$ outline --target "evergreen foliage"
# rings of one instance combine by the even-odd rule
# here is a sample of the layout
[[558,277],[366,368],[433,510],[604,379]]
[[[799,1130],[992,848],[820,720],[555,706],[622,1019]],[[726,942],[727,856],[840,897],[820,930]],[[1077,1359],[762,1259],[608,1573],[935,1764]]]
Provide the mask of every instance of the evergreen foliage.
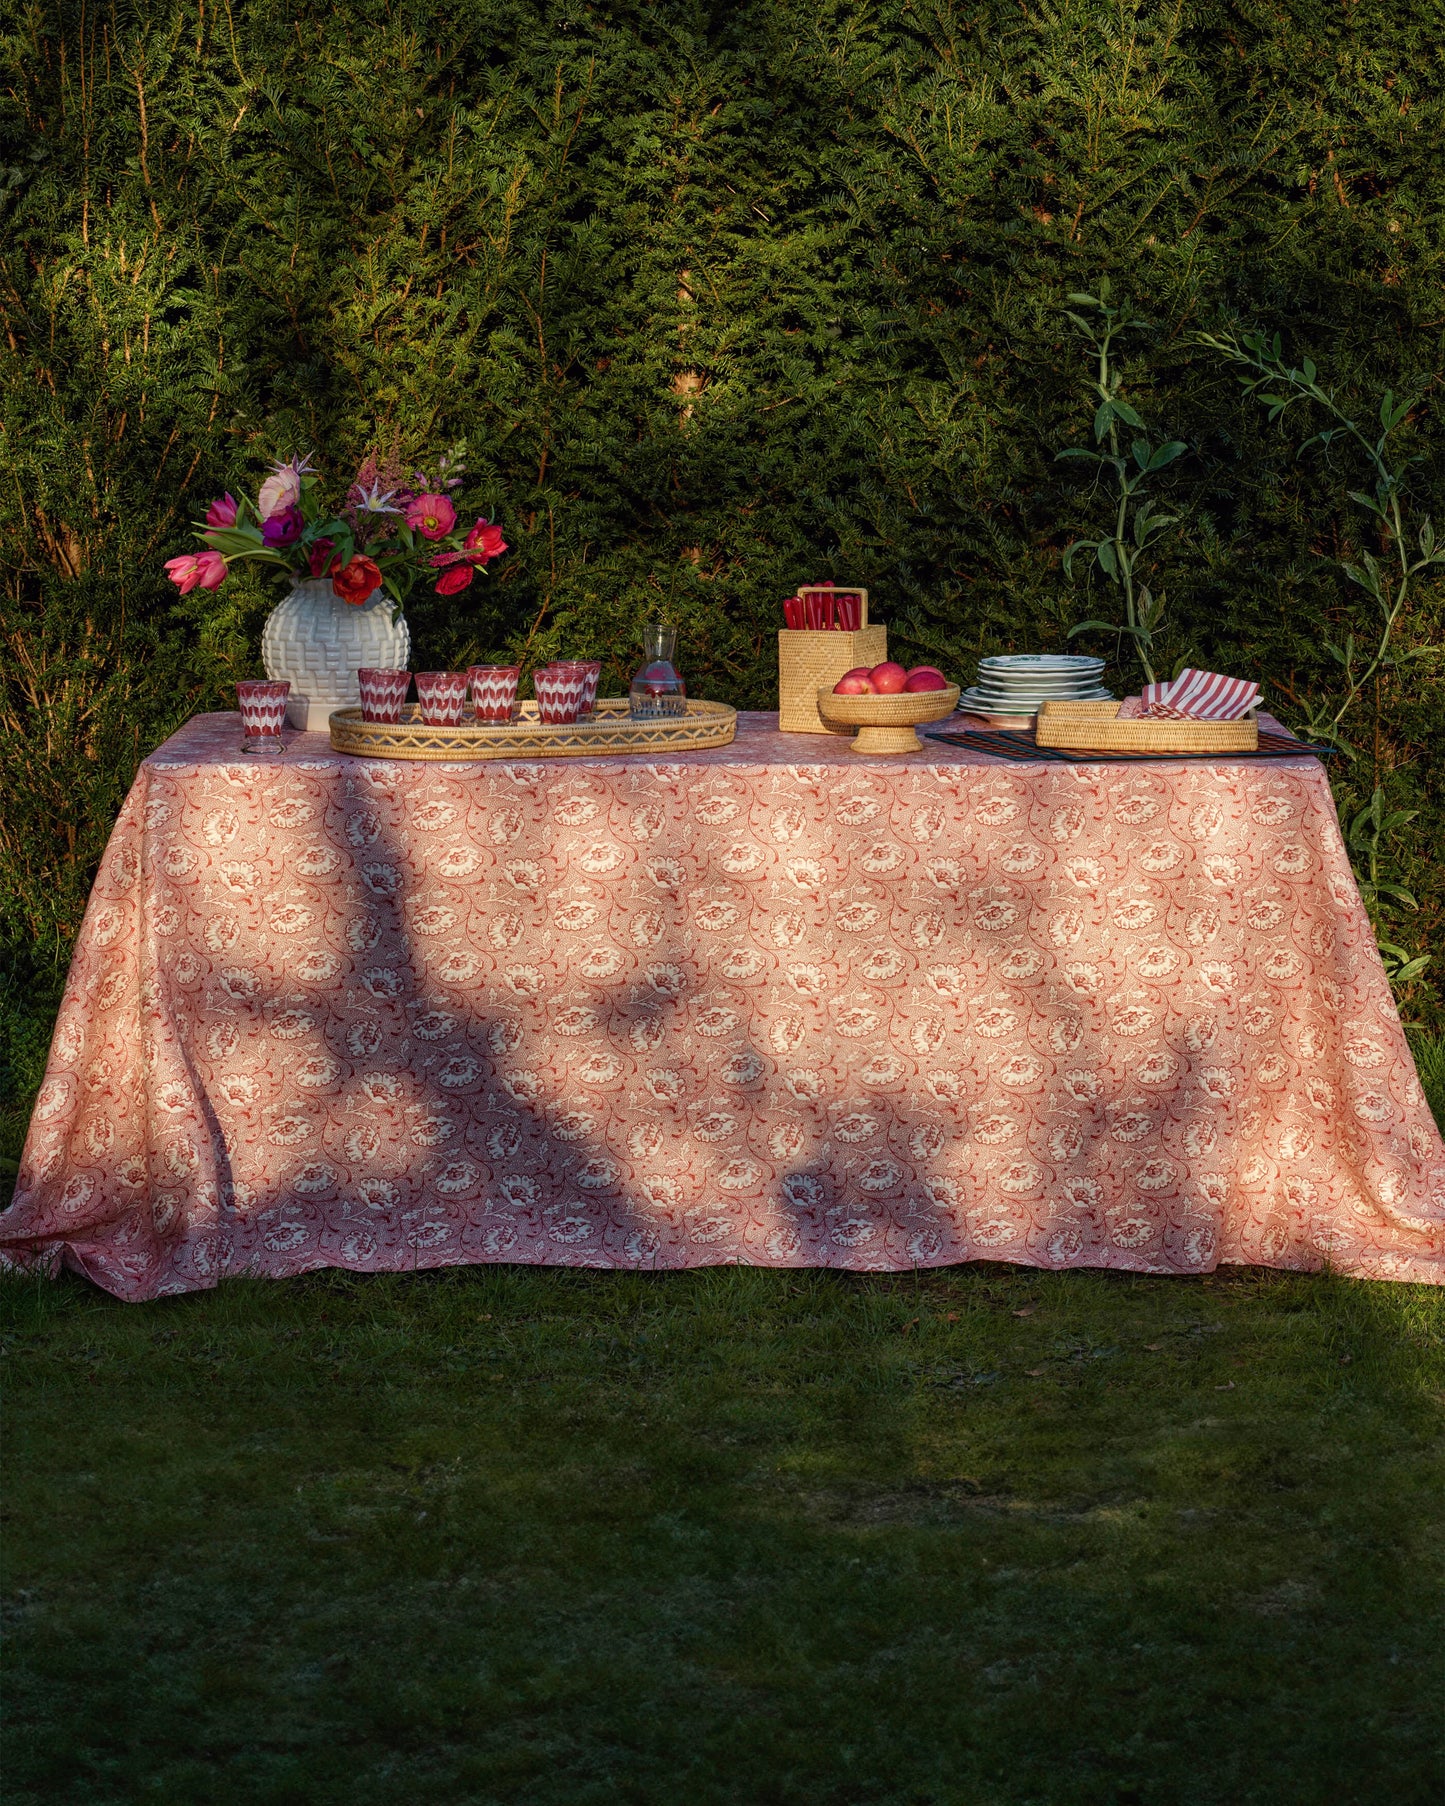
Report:
[[[1126,395],[1155,435],[1189,446],[1150,486],[1179,524],[1140,559],[1140,580],[1167,603],[1152,654],[1169,671],[1186,658],[1263,675],[1276,710],[1299,723],[1340,680],[1324,642],[1342,642],[1367,605],[1339,565],[1387,550],[1339,457],[1301,458],[1198,335],[1275,330],[1365,419],[1384,390],[1424,398],[1398,432],[1412,506],[1445,521],[1439,426],[1445,210],[1441,5],[1374,0],[830,0],[594,6],[575,0],[355,0],[334,12],[255,0],[37,0],[10,12],[0,113],[0,263],[4,686],[0,706],[0,914],[23,1079],[42,1040],[24,1021],[58,986],[99,852],[137,760],[195,709],[228,705],[233,680],[258,671],[259,627],[275,595],[254,575],[178,601],[161,572],[207,497],[297,450],[343,472],[373,443],[413,453],[465,443],[477,500],[513,543],[495,582],[408,607],[422,662],[574,651],[607,659],[605,688],[624,688],[643,614],[670,608],[693,687],[743,704],[773,705],[778,601],[801,578],[867,583],[903,652],[968,664],[980,651],[1053,648],[1113,600],[1060,558],[1100,513],[1089,470],[1054,454],[1090,438],[1092,374],[1063,299],[1107,280],[1149,326],[1119,345]],[[1425,856],[1445,818],[1427,744],[1442,722],[1438,660],[1382,673],[1345,723],[1362,756],[1338,772],[1344,802],[1419,809],[1409,846],[1385,849],[1423,909],[1393,932],[1422,948],[1443,907]],[[1398,635],[1405,651],[1441,636],[1440,583],[1423,585]],[[1405,994],[1415,1016],[1439,1020],[1428,983]]]

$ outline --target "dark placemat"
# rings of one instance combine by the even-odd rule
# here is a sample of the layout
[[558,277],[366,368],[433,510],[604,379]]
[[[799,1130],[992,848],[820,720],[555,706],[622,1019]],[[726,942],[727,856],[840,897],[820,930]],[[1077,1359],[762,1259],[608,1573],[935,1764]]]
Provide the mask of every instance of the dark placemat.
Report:
[[1017,762],[1107,763],[1198,761],[1213,763],[1307,756],[1323,759],[1334,756],[1336,749],[1303,742],[1288,735],[1261,729],[1257,750],[1246,752],[1197,752],[1076,749],[1037,745],[1032,729],[1022,730],[975,730],[923,732],[925,738],[980,751]]

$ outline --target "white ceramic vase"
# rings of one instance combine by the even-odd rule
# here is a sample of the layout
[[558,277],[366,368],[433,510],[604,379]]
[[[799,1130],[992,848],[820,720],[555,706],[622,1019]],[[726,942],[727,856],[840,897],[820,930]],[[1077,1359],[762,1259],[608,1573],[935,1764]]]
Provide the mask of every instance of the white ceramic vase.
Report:
[[393,602],[381,589],[359,608],[336,597],[329,578],[300,580],[268,618],[262,637],[262,655],[268,678],[291,682],[287,719],[291,727],[325,733],[333,709],[360,704],[358,670],[363,667],[406,669],[410,654],[409,628],[403,616],[393,621]]

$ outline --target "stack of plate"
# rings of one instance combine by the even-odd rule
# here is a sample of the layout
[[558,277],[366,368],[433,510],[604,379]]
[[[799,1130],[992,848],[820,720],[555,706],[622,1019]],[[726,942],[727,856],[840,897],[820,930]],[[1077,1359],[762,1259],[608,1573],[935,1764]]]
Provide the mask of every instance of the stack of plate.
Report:
[[1032,718],[1044,700],[1095,701],[1113,700],[1101,681],[1105,662],[1102,658],[1070,655],[1011,655],[982,659],[977,684],[960,695],[958,710],[991,717]]

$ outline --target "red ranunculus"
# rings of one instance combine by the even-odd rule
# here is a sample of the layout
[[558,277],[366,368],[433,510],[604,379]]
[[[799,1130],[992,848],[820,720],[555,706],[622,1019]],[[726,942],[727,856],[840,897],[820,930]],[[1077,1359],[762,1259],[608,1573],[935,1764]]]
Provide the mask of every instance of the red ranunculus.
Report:
[[474,573],[470,564],[460,563],[443,570],[435,585],[435,592],[440,595],[453,595],[466,588],[472,582]]
[[482,563],[508,549],[500,527],[479,518],[464,540],[465,549],[479,553]]
[[349,605],[362,606],[381,584],[382,574],[377,564],[366,556],[355,556],[332,575],[333,592]]
[[325,576],[333,563],[335,552],[334,542],[329,537],[316,540],[309,549],[309,570],[312,578],[320,578]]

